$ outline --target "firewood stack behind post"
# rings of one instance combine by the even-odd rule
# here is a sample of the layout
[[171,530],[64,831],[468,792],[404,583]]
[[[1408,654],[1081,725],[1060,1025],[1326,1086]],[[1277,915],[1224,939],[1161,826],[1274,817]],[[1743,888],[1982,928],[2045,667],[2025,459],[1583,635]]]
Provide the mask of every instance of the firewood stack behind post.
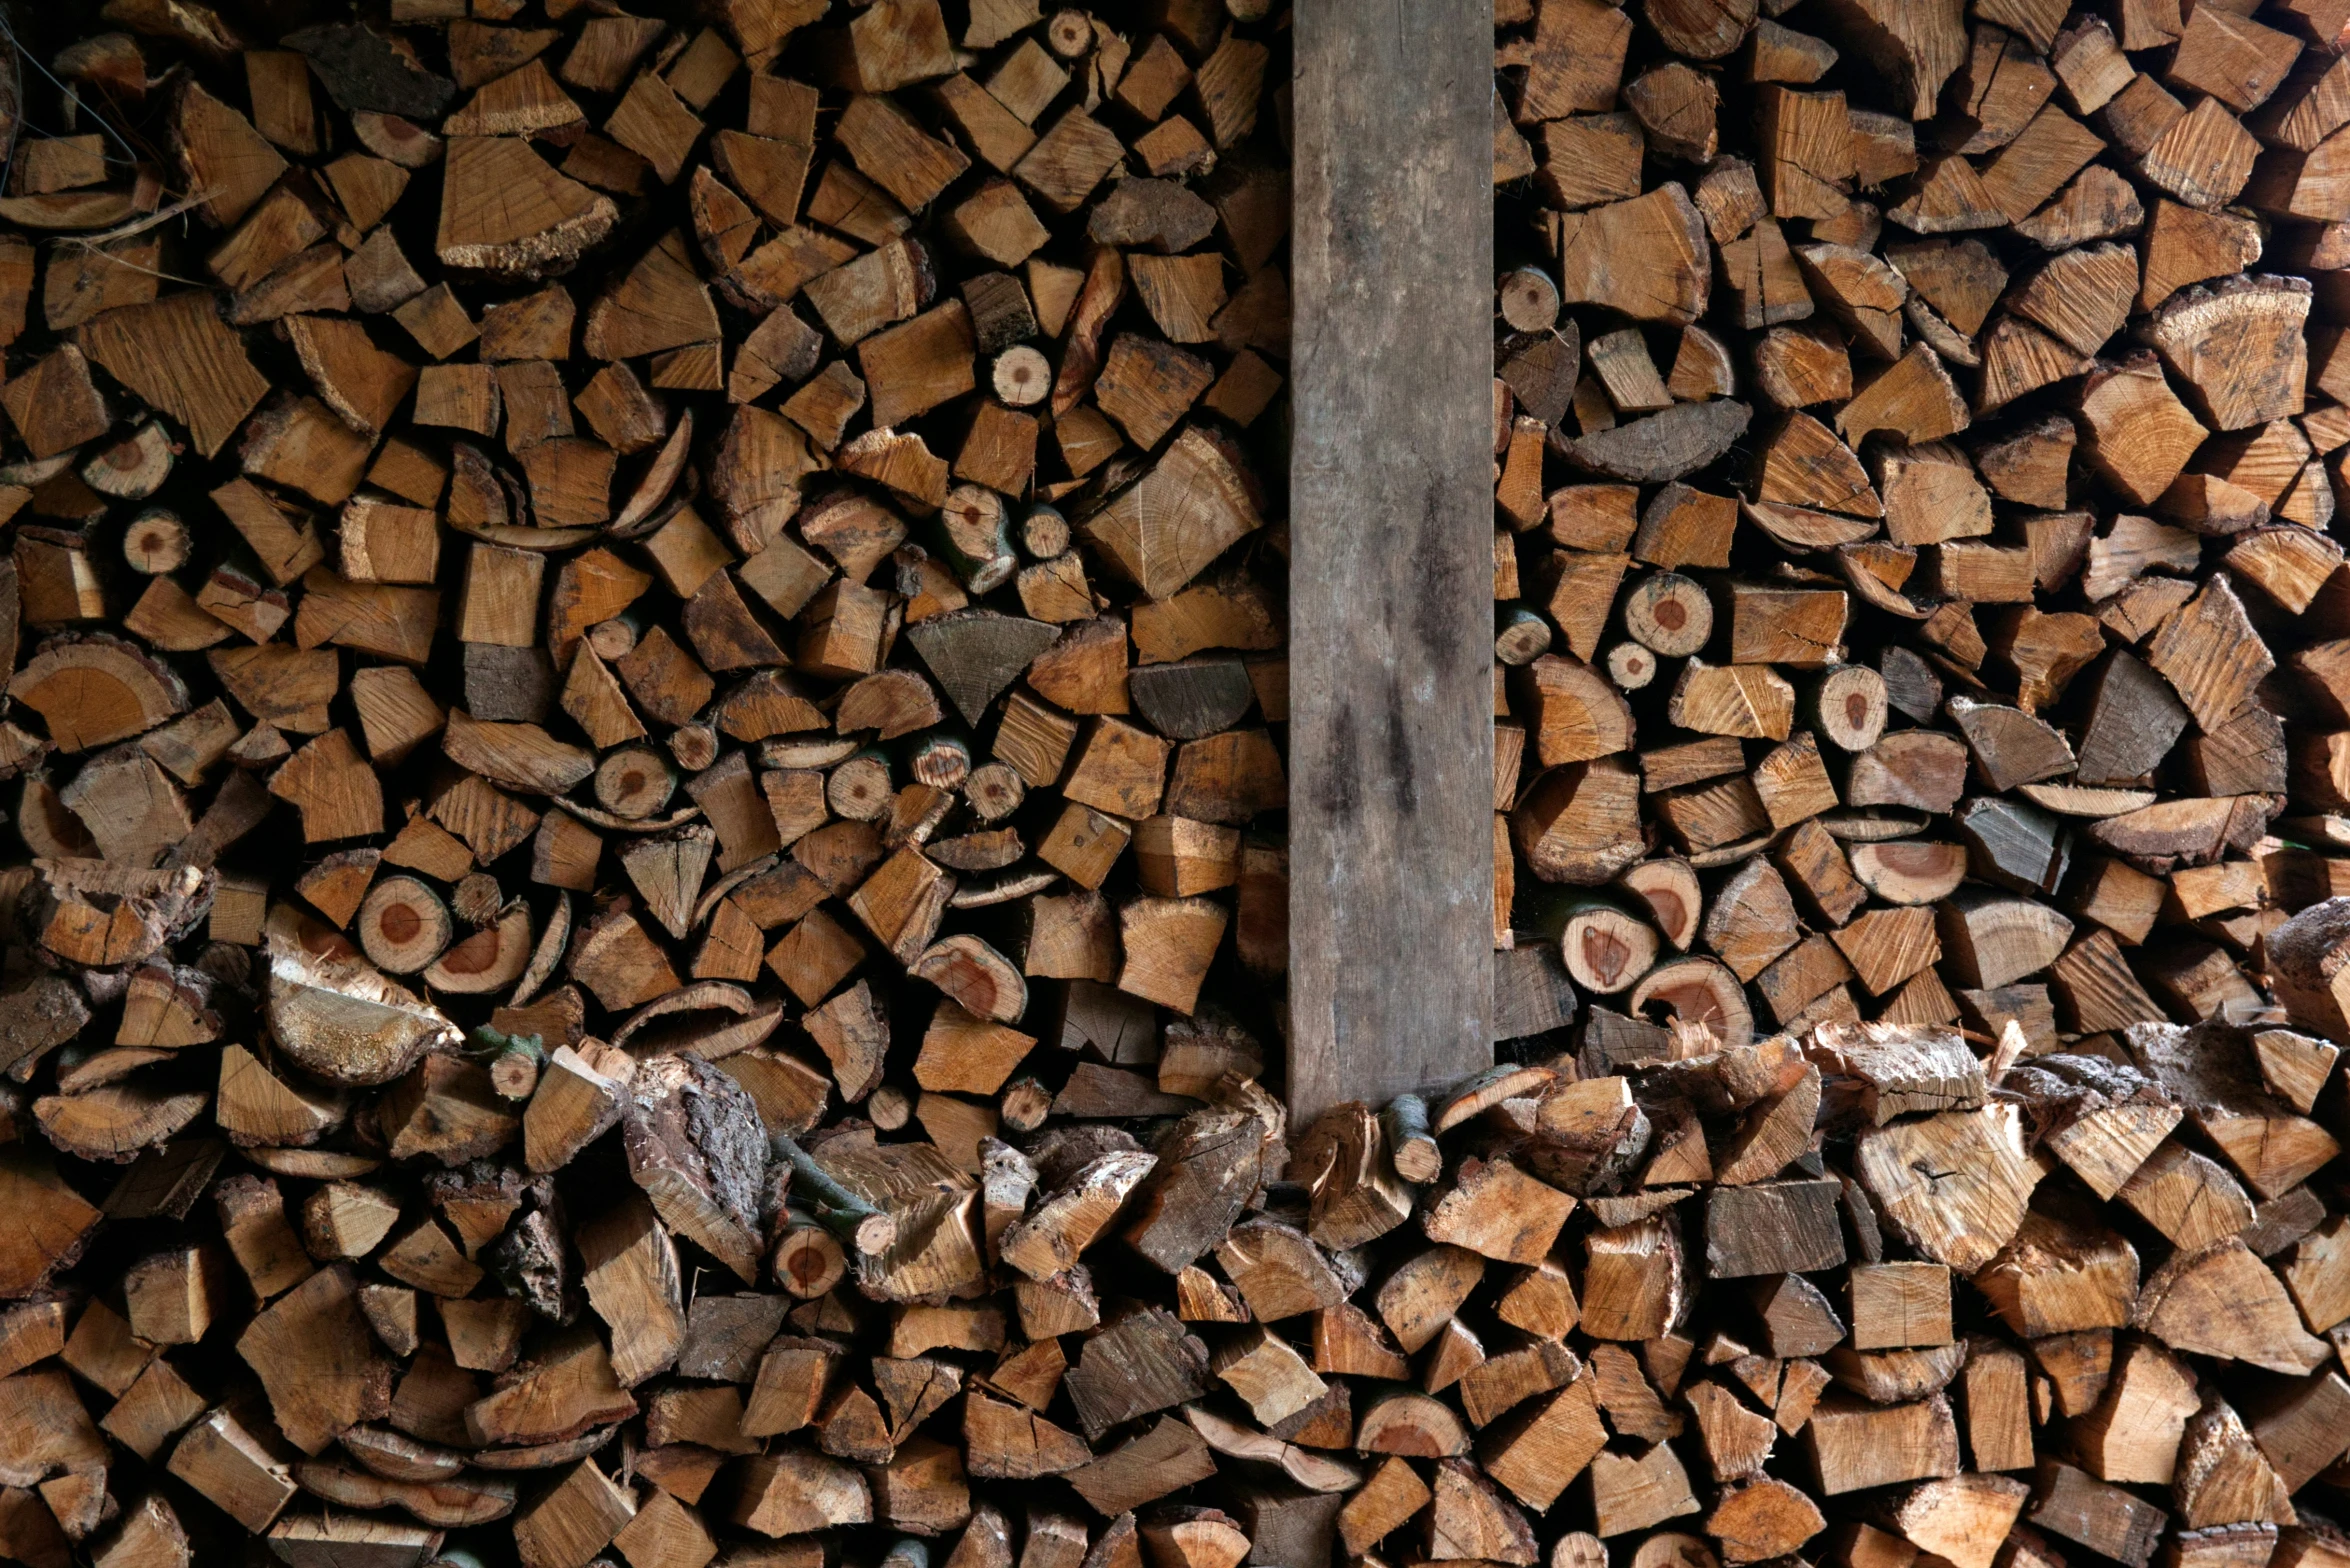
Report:
[[192,4],[113,0],[98,27],[39,44],[78,106],[23,88],[0,247],[7,320],[11,820],[32,860],[0,874],[0,1556],[46,1568],[273,1561],[295,1568],[1231,1568],[1272,1565],[2346,1568],[2350,1434],[2339,1052],[2350,1032],[2350,899],[2336,900],[2336,600],[2329,140],[2350,120],[2332,0],[2072,14],[2027,0],[1807,0],[1765,20],[1731,0],[1498,6],[1495,807],[1497,1067],[1293,1119],[1265,1079],[1285,948],[1286,13],[1234,0],[1048,13],[1016,0],[724,0],[709,17],[444,0],[260,31]]
[[2295,910],[2343,891],[2349,588],[2333,526],[2350,423],[2335,366],[2343,215],[2323,176],[2349,118],[2343,7],[1851,0],[1789,6],[1508,0],[1497,10],[1496,644],[1497,1035],[1533,1034],[1588,1002],[1587,1059],[1605,1070],[1687,1053],[1672,1031],[1701,1027],[1725,1045],[1832,1021],[1959,1026],[1985,1051],[2016,1021],[2029,1054],[2108,1050],[2130,1024],[2237,1016],[2262,1004],[2263,937]]
[[[1588,1526],[1607,1539],[1655,1528],[1632,1562],[2014,1563],[2339,1561],[2342,1303],[2309,1291],[2341,1228],[2339,1047],[2350,1042],[2350,774],[2342,774],[2344,555],[2332,532],[2350,427],[2336,361],[2346,209],[2327,171],[2350,145],[2350,8],[2320,0],[2233,4],[1506,0],[1495,7],[1495,1034],[1557,1080],[1494,1091],[1477,1164],[1447,1169],[1423,1228],[1464,1195],[1534,1180],[1582,1200],[1578,1332],[1597,1340],[1554,1406],[1590,1382],[1580,1439],[1543,1452],[1542,1475],[1588,1467]],[[1486,1475],[1514,1492],[1490,1427],[1474,1443]],[[1556,1562],[1598,1563],[1596,1546],[1541,1533]]]
[[[1284,1121],[1262,1074],[1283,970],[1289,13],[1222,1],[1044,10],[1033,0],[724,0],[712,5],[440,0],[215,10],[126,2],[30,18],[8,64],[0,255],[5,766],[17,852],[1,875],[0,1558],[139,1565],[227,1559],[419,1565],[449,1549],[539,1568],[819,1562],[819,1533],[856,1524],[852,1556],[926,1568],[992,1487],[1039,1560],[1088,1538],[1064,1490],[1033,1530],[1014,1491],[1125,1420],[1106,1391],[1064,1430],[1028,1426],[1062,1382],[1058,1340],[1102,1315],[1078,1256],[1128,1207],[1168,1209],[1136,1267],[1171,1309],[1173,1272],[1223,1240]],[[1138,1140],[1172,1122],[1204,1150],[1174,1193]]]

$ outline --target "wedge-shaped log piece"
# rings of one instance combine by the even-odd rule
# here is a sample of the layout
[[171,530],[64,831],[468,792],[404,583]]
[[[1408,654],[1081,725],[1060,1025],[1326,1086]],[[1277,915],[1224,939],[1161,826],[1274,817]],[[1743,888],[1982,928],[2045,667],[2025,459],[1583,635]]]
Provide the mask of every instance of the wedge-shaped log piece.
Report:
[[1822,1492],[1830,1495],[1903,1481],[1955,1477],[1960,1470],[1957,1430],[1948,1401],[1940,1394],[1915,1403],[1878,1406],[1843,1395],[1833,1395],[1821,1401],[1804,1429],[1805,1445],[1812,1458]]
[[1261,1162],[1282,1124],[1271,1105],[1197,1111],[1179,1124],[1174,1136],[1161,1145],[1161,1162],[1133,1202],[1134,1221],[1126,1233],[1127,1242],[1161,1268],[1173,1273],[1223,1245],[1262,1177]]
[[1687,325],[1705,313],[1711,282],[1710,249],[1702,218],[1681,184],[1668,182],[1637,198],[1559,217],[1557,246],[1564,303],[1604,305],[1637,319]]
[[1596,1378],[1587,1374],[1557,1392],[1513,1412],[1481,1435],[1476,1449],[1485,1472],[1528,1506],[1547,1510],[1607,1444],[1607,1430],[1602,1423],[1596,1399]]
[[352,960],[315,956],[292,943],[271,941],[265,1010],[276,1044],[302,1069],[334,1083],[357,1086],[380,1085],[402,1075],[428,1050],[449,1049],[459,1042],[458,1030],[441,1013],[368,967]]
[[202,1090],[174,1092],[161,1084],[135,1080],[100,1085],[74,1094],[43,1096],[34,1102],[34,1114],[44,1136],[57,1148],[86,1160],[127,1163],[142,1150],[161,1143],[185,1129],[202,1110],[208,1098]]
[[1045,1280],[1075,1265],[1087,1247],[1115,1221],[1130,1194],[1156,1168],[1156,1156],[1137,1151],[1108,1153],[1077,1171],[1064,1188],[1048,1197],[1024,1220],[1005,1231],[999,1244],[1003,1261],[1036,1280]]
[[788,1449],[749,1461],[742,1472],[740,1489],[729,1517],[735,1524],[774,1538],[811,1534],[841,1525],[869,1523],[873,1517],[871,1493],[864,1477],[854,1468],[803,1449]]
[[2221,1524],[2297,1522],[2285,1485],[2261,1451],[2235,1410],[2214,1392],[2207,1392],[2197,1413],[2186,1423],[2171,1487],[2183,1529],[2201,1529]]
[[1635,738],[1631,710],[1622,695],[1598,671],[1576,659],[1550,653],[1534,660],[1514,682],[1535,729],[1536,755],[1544,767],[1583,761],[1632,749]]
[[1575,1204],[1573,1198],[1525,1173],[1508,1160],[1484,1161],[1464,1159],[1449,1190],[1432,1196],[1422,1223],[1430,1240],[1464,1247],[1492,1260],[1507,1263],[1535,1263],[1547,1255]]
[[1569,461],[1588,471],[1616,479],[1653,483],[1678,479],[1719,460],[1743,436],[1752,414],[1747,405],[1728,398],[1677,404],[1668,410],[1559,443]]
[[522,1447],[562,1443],[637,1413],[637,1401],[617,1383],[607,1348],[591,1327],[582,1323],[551,1337],[537,1348],[533,1356],[510,1371],[505,1386],[464,1406],[462,1428],[477,1443]]
[[2163,1536],[2169,1518],[2162,1509],[2119,1487],[2104,1484],[2073,1465],[2049,1459],[2039,1467],[2029,1518],[2036,1526],[2134,1568],[2146,1568]]
[[1436,1338],[1484,1276],[1484,1260],[1476,1254],[1458,1246],[1440,1245],[1420,1252],[1402,1262],[1380,1287],[1375,1299],[1381,1318],[1407,1353],[1417,1352]]
[[1069,1472],[1093,1463],[1093,1453],[1078,1438],[1035,1413],[973,1390],[965,1394],[963,1428],[967,1467],[974,1476],[993,1479],[1030,1480]]
[[2210,289],[2195,286],[2176,295],[2155,313],[2149,335],[2165,363],[2194,393],[2200,412],[2214,430],[2240,430],[2300,412],[2308,373],[2305,327],[2312,299],[2306,280],[2264,274],[2230,280]]
[[1069,1474],[1070,1485],[1098,1512],[1110,1517],[1218,1474],[1212,1451],[1182,1417],[1165,1414],[1145,1434],[1111,1450]]
[[2123,1349],[2099,1406],[2076,1422],[2082,1463],[2097,1477],[2110,1482],[2170,1484],[2186,1420],[2198,1410],[2195,1377],[2188,1367],[2153,1341],[2135,1340]]
[[2147,662],[2168,680],[2207,735],[2222,728],[2252,702],[2257,684],[2275,667],[2273,659],[2225,578],[2215,578],[2164,622],[2148,646]]
[[338,1263],[313,1275],[257,1316],[237,1339],[238,1354],[263,1382],[279,1430],[304,1453],[316,1455],[343,1430],[364,1421],[380,1419],[390,1407],[392,1372],[358,1307],[358,1283],[348,1265]]
[[1129,1317],[1088,1340],[1065,1385],[1090,1441],[1120,1422],[1204,1396],[1210,1367],[1204,1346],[1171,1314],[1155,1307]]
[[1856,1147],[1856,1172],[1893,1228],[1926,1256],[1971,1276],[2013,1240],[2041,1174],[2025,1148],[2022,1111],[2014,1105],[1998,1104],[1864,1130]]
[[2176,1351],[2240,1361],[2279,1372],[2305,1377],[2326,1360],[2328,1347],[2305,1332],[2288,1296],[2274,1274],[2236,1238],[2230,1238],[2200,1251],[2174,1255],[2144,1283],[2133,1323]]
[[977,723],[993,702],[1058,635],[1053,627],[1041,622],[974,609],[928,619],[908,628],[908,639],[939,681],[939,685],[968,723]]
[[190,289],[153,302],[111,310],[77,328],[76,340],[86,355],[141,398],[185,427],[201,455],[216,456],[270,387],[250,361],[241,340],[220,320],[213,293]]
[[2136,1251],[2115,1232],[2034,1212],[2028,1214],[2014,1239],[1974,1280],[2002,1320],[2027,1337],[2036,1338],[2126,1326],[2135,1305],[2139,1271]]
[[1717,1480],[1728,1481],[1759,1474],[1775,1442],[1778,1430],[1769,1417],[1753,1410],[1723,1382],[1706,1381],[1682,1392],[1698,1424],[1700,1439]]
[[1705,1226],[1707,1276],[1719,1279],[1814,1271],[1839,1265],[1846,1257],[1843,1233],[1837,1217],[1837,1184],[1832,1180],[1795,1180],[1716,1189],[1708,1193]]
[[1432,1553],[1528,1567],[1539,1560],[1533,1530],[1517,1508],[1499,1494],[1476,1468],[1463,1459],[1449,1458],[1437,1463],[1428,1527]]
[[618,222],[618,212],[611,199],[552,169],[520,138],[459,136],[449,140],[443,170],[443,192],[435,250],[448,267],[528,279],[564,269],[584,251],[602,240]]
[[1836,429],[1847,443],[1857,446],[1877,431],[1889,431],[1914,445],[1940,440],[1967,428],[1971,421],[1965,401],[1959,394],[1939,356],[1924,343],[1913,344],[1900,359],[1874,377],[1837,413]]
[[2034,1142],[2044,1144],[2103,1199],[2112,1199],[2177,1124],[2184,1112],[2160,1086],[2132,1068],[2099,1058],[2057,1053],[2022,1064],[2002,1079],[2002,1089],[2028,1107]]
[[2028,1483],[2006,1476],[1973,1474],[1921,1483],[1902,1494],[1889,1511],[1888,1520],[1897,1534],[1921,1552],[1930,1553],[1963,1568],[1988,1568],[2031,1493]]
[[2154,355],[2140,351],[2116,367],[2092,373],[2082,387],[2081,412],[2085,439],[2084,454],[2098,474],[2129,500],[2141,506],[2151,504],[2175,480],[2209,432],[2171,390]]
[[2020,786],[2073,772],[2077,760],[2062,734],[2042,720],[2015,708],[1953,695],[1946,707],[1971,749],[1977,769],[1992,790],[2004,793]]
[[1150,471],[1081,527],[1106,560],[1153,599],[1169,598],[1239,539],[1263,526],[1254,481],[1236,452],[1201,426],[1186,426]]
[[2062,953],[2073,929],[2071,922],[2035,900],[2005,897],[1977,888],[1963,887],[1936,911],[1941,944],[1953,978],[1979,989],[1992,989],[2011,984],[2050,966]]
[[2121,329],[2138,283],[2138,258],[2126,247],[2104,243],[2066,251],[2043,267],[2014,297],[2012,308],[2046,328],[2081,355],[2094,355]]
[[1368,1551],[1428,1504],[1433,1494],[1405,1460],[1391,1456],[1375,1471],[1363,1489],[1347,1500],[1338,1517],[1338,1533],[1349,1550]]
[[42,715],[54,743],[63,751],[80,752],[145,732],[186,710],[190,702],[183,682],[128,641],[103,634],[59,638],[46,643],[11,679],[9,693]]
[[1354,1445],[1359,1452],[1429,1458],[1456,1456],[1468,1452],[1469,1437],[1458,1416],[1445,1403],[1404,1388],[1379,1395],[1366,1405],[1358,1421]]

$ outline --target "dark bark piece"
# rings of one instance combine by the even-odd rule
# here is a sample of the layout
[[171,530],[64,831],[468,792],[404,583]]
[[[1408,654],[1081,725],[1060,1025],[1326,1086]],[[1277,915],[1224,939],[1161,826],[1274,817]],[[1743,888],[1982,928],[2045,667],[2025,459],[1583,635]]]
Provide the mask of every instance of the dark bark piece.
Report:
[[748,1283],[757,1278],[762,1230],[760,1215],[768,1163],[767,1135],[754,1103],[734,1079],[698,1058],[659,1057],[641,1065],[629,1083],[621,1125],[632,1176],[670,1227],[701,1245]]
[[1559,443],[1569,461],[1589,471],[1615,478],[1650,483],[1679,479],[1720,459],[1744,434],[1752,414],[1745,404],[1724,399],[1681,405],[1614,428]]
[[453,83],[430,72],[375,29],[353,22],[314,26],[286,35],[283,42],[305,56],[339,106],[348,111],[364,111],[395,115],[418,121],[436,120],[446,110],[456,90]]
[[1160,1147],[1160,1164],[1132,1204],[1133,1221],[1126,1238],[1135,1250],[1171,1274],[1223,1244],[1231,1228],[1263,1178],[1262,1157],[1278,1128],[1255,1110],[1221,1109],[1196,1112],[1182,1120]]
[[1838,1185],[1832,1180],[1799,1180],[1717,1189],[1708,1195],[1705,1225],[1707,1273],[1717,1279],[1804,1272],[1836,1266],[1846,1257],[1838,1206]]
[[1115,1424],[1204,1396],[1209,1366],[1205,1349],[1170,1312],[1152,1309],[1132,1315],[1087,1341],[1077,1363],[1067,1375],[1066,1386],[1089,1440],[1096,1441]]
[[1173,256],[1192,249],[1212,232],[1217,218],[1214,209],[1191,189],[1174,180],[1122,179],[1092,208],[1087,231],[1094,241],[1123,248],[1139,248]]
[[1060,633],[1047,623],[971,609],[919,623],[907,635],[957,709],[968,722],[976,724],[994,701]]
[[1209,656],[1137,668],[1128,675],[1128,690],[1136,707],[1158,732],[1175,740],[1195,740],[1233,727],[1241,721],[1256,696],[1245,665],[1236,658]]

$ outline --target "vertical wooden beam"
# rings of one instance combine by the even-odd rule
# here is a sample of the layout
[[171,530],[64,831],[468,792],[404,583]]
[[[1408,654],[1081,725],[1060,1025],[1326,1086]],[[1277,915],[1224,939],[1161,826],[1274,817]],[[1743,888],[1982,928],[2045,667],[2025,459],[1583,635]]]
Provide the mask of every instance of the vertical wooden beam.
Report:
[[1493,278],[1491,0],[1298,0],[1295,12],[1291,613],[1289,1093],[1294,1116],[1464,1075],[1491,1060],[1491,298]]

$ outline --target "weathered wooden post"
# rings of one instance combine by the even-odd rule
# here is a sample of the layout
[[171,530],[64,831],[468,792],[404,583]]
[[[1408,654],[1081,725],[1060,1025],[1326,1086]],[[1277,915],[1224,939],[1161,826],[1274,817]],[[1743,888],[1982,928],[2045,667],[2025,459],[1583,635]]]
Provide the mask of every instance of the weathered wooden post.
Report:
[[1299,1119],[1346,1098],[1372,1099],[1471,1070],[1488,1059],[1491,997],[1490,292],[1492,281],[1491,8],[1480,0],[1300,0],[1296,14],[1292,595],[1290,1100]]

